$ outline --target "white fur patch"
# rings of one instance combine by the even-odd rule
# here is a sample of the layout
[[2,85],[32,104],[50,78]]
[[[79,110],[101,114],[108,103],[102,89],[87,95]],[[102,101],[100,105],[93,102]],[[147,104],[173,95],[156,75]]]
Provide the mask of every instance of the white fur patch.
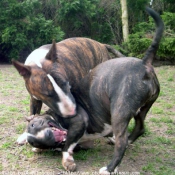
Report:
[[115,135],[112,136],[114,137],[108,137],[109,140],[114,144],[115,144]]
[[38,153],[45,151],[45,150],[33,147],[32,150],[33,152]]
[[65,161],[69,160],[74,161],[73,156],[68,153],[70,152],[62,152],[63,156],[63,160]]
[[30,65],[35,64],[39,67],[42,68],[42,64],[41,64],[43,60],[44,60],[47,53],[48,53],[49,49],[40,48],[35,50],[27,57],[27,58],[25,62],[25,65]]
[[47,75],[51,82],[53,86],[61,101],[62,102],[57,103],[61,113],[63,116],[70,115],[72,115],[72,109],[75,110],[76,106],[71,100],[62,90],[56,83],[52,76],[49,74]]
[[110,175],[110,173],[107,169],[107,167],[103,167],[99,170],[99,174],[102,175]]
[[99,174],[102,175],[117,175],[118,173],[118,167],[115,168],[114,172],[112,172],[110,173],[107,169],[107,167],[103,167],[99,170]]
[[73,151],[77,144],[78,143],[74,143],[72,144],[71,144],[68,150],[69,153],[72,154],[73,154]]
[[27,139],[28,136],[32,136],[35,137],[33,135],[26,132],[24,132],[17,140],[17,144],[22,145],[28,142]]
[[19,136],[16,142],[18,143],[16,144],[22,145],[26,143],[27,143],[27,134],[29,133],[25,132],[23,134]]
[[44,138],[45,134],[45,130],[46,129],[47,131],[47,128],[46,128],[43,130],[41,130],[41,131],[37,133],[36,138]]
[[33,95],[32,95],[33,98],[37,100],[39,99],[35,96]]

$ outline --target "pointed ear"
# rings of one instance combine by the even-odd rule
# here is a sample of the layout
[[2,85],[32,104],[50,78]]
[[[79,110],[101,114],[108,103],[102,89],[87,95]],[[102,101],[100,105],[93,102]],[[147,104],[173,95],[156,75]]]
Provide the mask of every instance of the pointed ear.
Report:
[[56,44],[55,40],[53,40],[52,45],[48,53],[47,52],[46,59],[48,60],[52,60],[50,61],[55,62],[57,59],[57,53],[56,48]]
[[25,77],[25,78],[30,76],[31,74],[31,68],[30,67],[23,64],[17,61],[13,60],[12,59],[12,63],[14,66],[18,71],[21,76]]

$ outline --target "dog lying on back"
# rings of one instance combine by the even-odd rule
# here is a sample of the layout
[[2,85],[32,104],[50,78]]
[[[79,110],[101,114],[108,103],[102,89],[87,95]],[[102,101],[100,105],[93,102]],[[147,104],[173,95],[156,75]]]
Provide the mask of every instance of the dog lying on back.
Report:
[[[90,71],[80,82],[81,86],[77,87],[75,94],[76,94],[77,108],[77,115],[71,118],[65,118],[61,117],[54,112],[44,115],[41,117],[35,117],[29,122],[27,140],[34,147],[43,149],[51,147],[58,147],[61,142],[66,139],[64,148],[63,149],[63,155],[62,164],[65,169],[70,171],[74,171],[76,167],[72,154],[76,145],[82,141],[89,140],[100,137],[109,137],[114,135],[115,146],[113,158],[109,164],[99,170],[99,174],[109,174],[115,171],[115,168],[120,164],[128,144],[134,142],[138,137],[144,133],[144,122],[146,115],[150,108],[156,100],[159,94],[160,88],[159,83],[153,68],[152,63],[157,51],[162,35],[164,27],[163,23],[160,17],[156,12],[149,8],[146,9],[157,25],[155,37],[142,60],[131,57],[126,57],[109,60],[100,64]],[[135,127],[128,138],[127,130],[128,124],[133,116],[135,120]],[[68,131],[63,132],[64,128]]]

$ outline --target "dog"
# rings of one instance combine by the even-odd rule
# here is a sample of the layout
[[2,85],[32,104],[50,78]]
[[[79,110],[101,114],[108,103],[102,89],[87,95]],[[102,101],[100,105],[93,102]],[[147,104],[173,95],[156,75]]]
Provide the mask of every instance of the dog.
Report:
[[[90,71],[80,82],[81,86],[77,87],[76,93],[77,109],[77,115],[71,118],[67,118],[61,117],[54,112],[54,111],[47,115],[40,117],[35,117],[29,122],[27,140],[33,147],[45,149],[46,148],[59,146],[58,142],[62,144],[62,138],[66,139],[63,149],[63,155],[62,164],[65,169],[70,171],[74,171],[76,167],[72,154],[76,145],[82,141],[94,139],[100,137],[110,137],[114,135],[115,147],[113,157],[111,161],[106,167],[102,167],[99,171],[100,174],[110,174],[115,171],[117,167],[120,163],[123,157],[128,144],[133,142],[144,133],[144,121],[147,113],[158,97],[160,90],[160,86],[152,65],[155,56],[164,30],[164,25],[159,15],[153,10],[147,7],[146,10],[156,23],[156,32],[152,43],[142,60],[134,57],[123,57],[109,60],[100,64]],[[128,137],[127,129],[129,122],[134,116],[135,122],[135,126],[131,134]],[[63,128],[67,130],[66,135],[63,136],[62,131]],[[45,120],[47,116],[49,120]],[[49,124],[54,122],[54,124]]]
[[[111,59],[110,53],[116,56],[123,56],[122,54],[108,45],[100,43],[91,39],[85,38],[79,38],[78,37],[64,40],[58,43],[49,44],[42,46],[31,53],[27,58],[24,64],[14,60],[12,62],[15,67],[18,71],[21,76],[23,76],[25,83],[25,85],[31,97],[30,100],[30,115],[40,114],[41,108],[43,102],[50,108],[63,117],[70,117],[76,115],[76,103],[74,97],[76,98],[75,91],[80,84],[80,80],[93,68],[100,63],[105,61]],[[21,145],[26,142],[26,131],[18,138],[17,143]]]
[[105,61],[111,59],[109,52],[113,53],[116,55],[121,53],[116,51],[108,45],[102,44],[98,42],[91,39],[85,38],[70,38],[57,43],[50,44],[42,46],[31,53],[27,58],[24,65],[15,60],[11,61],[19,73],[24,79],[26,87],[31,97],[30,104],[30,115],[40,114],[42,103],[43,101],[47,106],[53,110],[59,115],[65,117],[74,116],[76,113],[76,105],[74,97],[72,95],[79,84],[80,80],[93,68],[100,63]]

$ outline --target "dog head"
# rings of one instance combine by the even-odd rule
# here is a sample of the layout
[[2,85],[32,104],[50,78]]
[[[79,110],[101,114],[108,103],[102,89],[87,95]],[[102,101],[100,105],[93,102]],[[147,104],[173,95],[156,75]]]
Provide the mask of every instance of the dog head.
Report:
[[[56,55],[56,46],[55,41],[46,56],[41,63],[41,67],[40,68],[37,64],[31,65],[25,65],[16,61],[12,61],[13,64],[18,71],[21,76],[23,76],[25,83],[26,87],[32,98],[34,98],[43,102],[49,107],[53,110],[59,115],[64,116],[62,117],[72,116],[76,115],[76,105],[75,100],[70,91],[69,81],[67,77],[66,73],[63,67],[59,65],[59,63],[55,61],[58,59]],[[36,61],[37,59],[37,53],[36,55]]]
[[27,133],[27,139],[28,143],[32,145],[33,147],[42,149],[55,148],[61,147],[64,143],[66,139],[67,134],[67,130],[62,128],[60,125],[51,115],[47,114],[42,114],[44,115],[39,115],[35,116],[33,115],[29,120],[29,116],[27,119],[29,123],[28,122]]

